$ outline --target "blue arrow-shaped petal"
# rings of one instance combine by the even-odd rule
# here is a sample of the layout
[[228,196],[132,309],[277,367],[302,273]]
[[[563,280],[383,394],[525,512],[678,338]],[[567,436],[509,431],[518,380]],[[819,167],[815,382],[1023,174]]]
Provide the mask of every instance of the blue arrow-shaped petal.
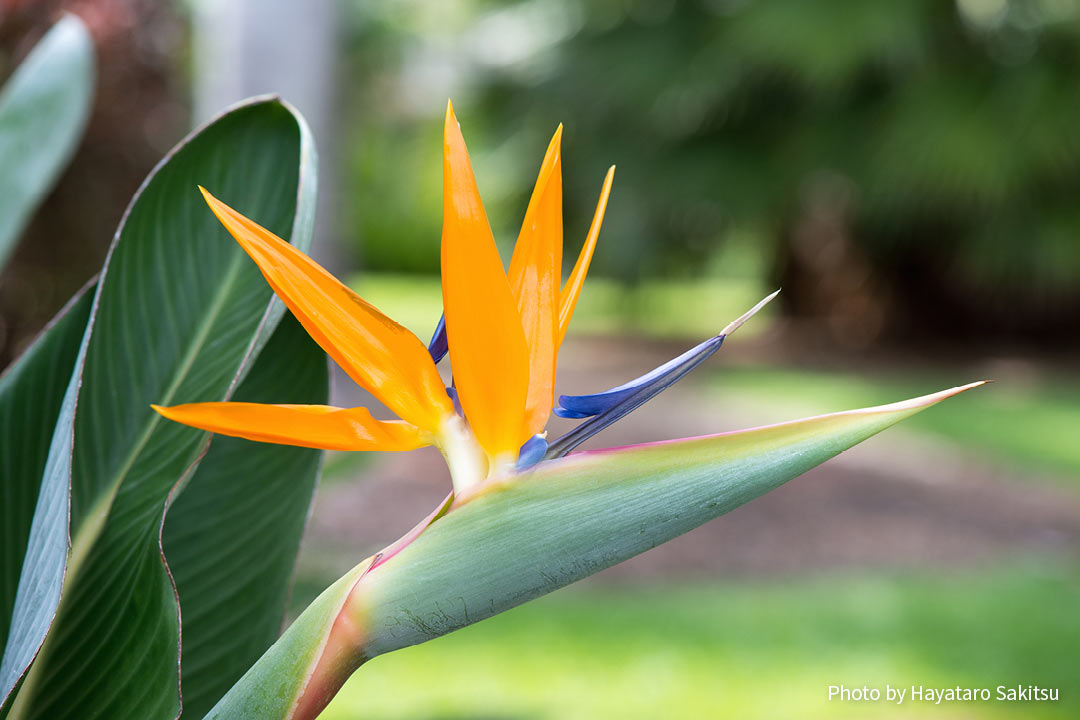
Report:
[[718,334],[650,372],[632,381],[600,393],[576,396],[560,396],[556,415],[567,418],[590,418],[565,435],[550,444],[545,457],[554,458],[565,455],[593,435],[612,424],[675,383],[703,362],[720,348],[725,338],[747,321],[778,294],[778,289],[727,326]]
[[515,468],[519,472],[530,468],[538,463],[543,459],[548,448],[548,444],[544,435],[534,435],[523,444],[519,452],[519,457]]
[[445,321],[445,314],[442,314],[428,346],[428,350],[436,366],[448,353],[448,344]]
[[707,340],[646,374],[629,382],[599,393],[572,396],[563,394],[559,398],[559,407],[554,410],[557,416],[567,418],[586,418],[605,412],[625,401],[640,390],[647,387],[657,387],[661,390],[674,382],[673,375],[681,375],[695,367],[714,353],[721,346],[725,336],[721,334]]

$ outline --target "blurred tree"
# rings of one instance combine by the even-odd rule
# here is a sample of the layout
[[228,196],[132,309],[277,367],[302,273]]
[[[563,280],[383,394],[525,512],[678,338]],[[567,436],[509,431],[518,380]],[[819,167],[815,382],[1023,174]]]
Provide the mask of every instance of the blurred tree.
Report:
[[[364,135],[353,148],[355,193],[381,209],[356,221],[371,266],[430,270],[432,239],[438,237],[437,133],[438,94],[454,93],[479,154],[481,190],[493,197],[493,225],[511,240],[543,147],[556,122],[566,122],[565,151],[568,245],[579,243],[606,163],[618,163],[616,189],[596,269],[631,282],[655,274],[677,276],[701,272],[730,237],[754,237],[767,244],[789,312],[814,320],[811,326],[849,344],[922,336],[950,342],[1023,340],[1073,345],[1080,320],[1080,207],[1072,199],[1080,180],[1080,4],[1072,0],[818,0],[528,0],[509,2],[456,0],[435,14],[410,1],[380,11],[358,9],[353,59],[360,71],[379,68],[355,90],[358,123],[389,136],[385,143]],[[419,98],[435,107],[417,110]]]

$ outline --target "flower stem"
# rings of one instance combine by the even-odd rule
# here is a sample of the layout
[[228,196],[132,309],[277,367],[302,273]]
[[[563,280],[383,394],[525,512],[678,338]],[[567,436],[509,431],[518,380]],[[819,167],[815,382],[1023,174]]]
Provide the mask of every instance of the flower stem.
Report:
[[463,419],[456,414],[448,417],[441,428],[438,446],[448,464],[455,493],[460,493],[481,481],[488,475],[488,461],[483,451]]

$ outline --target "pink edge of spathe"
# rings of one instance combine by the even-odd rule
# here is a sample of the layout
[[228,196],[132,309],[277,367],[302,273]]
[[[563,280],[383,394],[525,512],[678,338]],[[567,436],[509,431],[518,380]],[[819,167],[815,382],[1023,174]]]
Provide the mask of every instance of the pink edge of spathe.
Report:
[[349,611],[349,606],[361,581],[370,570],[370,566],[357,576],[342,600],[329,629],[316,655],[316,660],[307,675],[287,715],[287,720],[315,720],[341,688],[353,670],[363,662],[357,659],[362,653],[364,630]]
[[449,511],[454,499],[454,494],[452,491],[431,513],[400,538],[375,555],[374,559],[366,572],[373,570],[393,557],[410,544],[414,540],[422,534],[425,529]]
[[[572,453],[566,457],[580,457],[640,448],[657,446],[729,436],[782,427],[799,423],[821,420],[828,418],[851,415],[884,413],[926,408],[941,401],[993,381],[989,380],[982,380],[930,394],[890,404],[824,414],[748,428],[661,441],[656,441],[597,449],[586,450]],[[559,462],[556,460],[547,462]]]
[[335,615],[329,631],[318,651],[316,661],[299,692],[287,717],[291,720],[312,720],[320,714],[351,674],[355,666],[363,662],[363,658],[357,656],[357,648],[362,648],[365,628],[356,619],[356,614],[348,608],[356,599],[356,591],[367,574],[397,554],[417,538],[434,522],[448,512],[454,499],[452,491],[431,513],[400,538],[372,557],[370,563],[356,578],[346,593]]
[[[686,442],[737,435],[840,416],[894,412],[929,407],[945,399],[993,381],[983,380],[965,385],[890,404],[824,414],[749,428],[702,435],[573,452],[561,458],[542,461],[523,473],[513,473],[490,478],[456,495],[448,512],[456,509],[499,488],[524,479],[533,471],[571,459],[583,459],[587,457],[642,448],[665,446]],[[418,537],[418,532],[410,541]]]

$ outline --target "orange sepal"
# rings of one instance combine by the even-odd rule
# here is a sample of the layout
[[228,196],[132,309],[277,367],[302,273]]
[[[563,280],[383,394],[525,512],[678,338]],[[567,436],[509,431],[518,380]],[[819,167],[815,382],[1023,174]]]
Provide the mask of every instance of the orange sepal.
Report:
[[604,216],[613,180],[615,167],[613,165],[607,172],[600,196],[588,234],[571,274],[561,292],[559,312],[559,327],[556,348],[561,346],[567,331],[591,261]]
[[331,450],[360,451],[366,450],[397,451],[411,450],[429,444],[421,430],[405,421],[380,421],[373,418],[366,408],[341,408],[318,405],[295,405],[234,402],[208,402],[185,404],[169,407],[151,406],[169,420],[212,432],[262,442]]
[[554,398],[563,234],[562,217],[561,142],[562,128],[561,124],[552,138],[541,166],[538,176],[512,256],[508,277],[520,316],[529,352],[529,386],[525,409],[525,422],[529,435],[541,433],[551,412]]
[[441,255],[443,301],[451,362],[455,383],[463,410],[477,440],[491,458],[504,462],[513,457],[528,435],[524,421],[524,411],[529,380],[528,351],[522,326],[482,203],[464,141],[452,107],[448,104],[444,132],[444,209]]
[[207,203],[221,222],[259,267],[267,281],[312,337],[346,372],[353,380],[370,392],[401,418],[431,433],[437,433],[444,419],[454,412],[443,383],[425,346],[414,334],[378,311],[305,254],[218,200],[200,186]]

